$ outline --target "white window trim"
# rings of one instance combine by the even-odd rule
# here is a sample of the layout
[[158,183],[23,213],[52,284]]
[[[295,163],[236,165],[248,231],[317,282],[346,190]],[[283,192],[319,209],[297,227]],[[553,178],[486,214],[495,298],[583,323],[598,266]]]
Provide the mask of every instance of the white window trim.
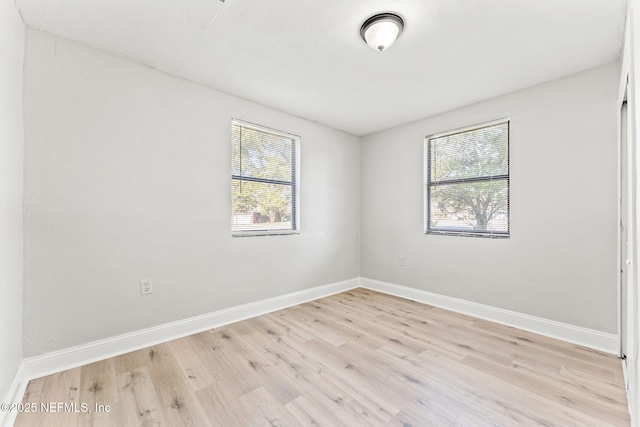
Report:
[[[294,193],[293,207],[292,212],[294,228],[282,230],[232,230],[232,237],[239,237],[275,236],[280,235],[293,235],[300,234],[300,158],[300,136],[279,130],[238,119],[232,118],[229,130],[229,136],[233,131],[233,125],[236,125],[255,130],[261,132],[277,134],[292,139],[295,146],[295,153],[293,173],[294,179],[294,183],[293,187]],[[232,196],[230,193],[230,204],[233,205]],[[234,225],[230,222],[231,230]],[[233,180],[231,172],[230,179]],[[229,186],[231,189],[231,181]]]
[[[511,236],[511,171],[510,165],[511,159],[510,141],[511,135],[511,120],[509,116],[503,118],[463,127],[447,131],[426,135],[423,140],[423,160],[424,164],[423,169],[423,218],[424,234],[429,235],[439,235],[469,237],[497,239],[509,239]],[[498,125],[505,123],[509,123],[508,148],[508,172],[509,180],[508,191],[509,215],[509,227],[507,233],[491,233],[472,231],[460,231],[434,230],[429,228],[429,195],[430,169],[428,152],[430,147],[429,140],[437,138],[470,131],[482,128]]]

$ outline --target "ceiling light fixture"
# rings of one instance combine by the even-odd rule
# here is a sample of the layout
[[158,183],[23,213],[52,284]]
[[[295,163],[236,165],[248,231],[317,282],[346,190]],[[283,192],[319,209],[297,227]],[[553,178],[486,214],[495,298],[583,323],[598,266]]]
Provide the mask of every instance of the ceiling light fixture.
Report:
[[372,16],[364,22],[360,30],[360,33],[363,39],[372,49],[382,51],[390,47],[397,39],[402,32],[404,27],[404,20],[399,16],[392,13],[383,13]]

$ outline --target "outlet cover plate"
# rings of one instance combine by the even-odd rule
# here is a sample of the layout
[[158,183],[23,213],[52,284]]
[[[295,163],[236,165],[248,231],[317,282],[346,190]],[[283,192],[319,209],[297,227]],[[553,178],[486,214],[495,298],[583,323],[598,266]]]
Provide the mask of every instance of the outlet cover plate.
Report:
[[147,295],[152,293],[152,280],[150,279],[142,279],[144,280],[140,280],[140,291],[141,295]]

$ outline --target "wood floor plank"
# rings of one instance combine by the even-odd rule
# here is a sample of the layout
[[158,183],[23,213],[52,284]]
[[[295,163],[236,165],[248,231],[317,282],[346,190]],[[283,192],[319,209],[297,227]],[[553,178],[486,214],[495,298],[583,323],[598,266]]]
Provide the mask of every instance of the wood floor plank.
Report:
[[[24,404],[36,404],[36,412],[18,412],[14,426],[39,426],[64,427],[77,424],[80,402],[79,397],[81,369],[77,368],[34,380],[29,382],[23,401]],[[60,405],[68,405],[66,408]]]
[[[488,405],[478,405],[477,396],[471,393],[472,388],[461,387],[452,380],[446,380],[446,374],[439,378],[426,374],[431,369],[438,371],[443,368],[433,364],[431,360],[425,360],[411,356],[390,346],[384,346],[376,352],[381,357],[375,362],[386,371],[397,377],[404,378],[411,384],[418,387],[413,394],[413,401],[407,399],[410,406],[416,403],[425,411],[433,411],[450,414],[450,420],[456,419],[457,415],[463,413],[472,413],[474,417],[483,417],[494,420],[494,423],[501,425],[510,425],[514,423],[513,418],[504,416],[501,408],[497,411]],[[441,372],[447,374],[446,369]]]
[[281,311],[277,311],[277,312],[261,316],[257,320],[258,326],[258,330],[261,330],[268,335],[275,336],[288,336],[301,342],[305,342],[314,338],[314,335],[308,331],[302,328],[297,328],[293,329],[287,324],[283,323],[280,319],[280,315]]
[[299,396],[299,397],[285,405],[285,409],[296,419],[300,426],[323,426],[350,427],[337,419],[332,413],[321,410],[323,409],[315,405],[304,396]]
[[179,375],[180,369],[168,345],[162,344],[153,347],[155,355],[148,365],[149,374],[156,390],[166,422],[171,426],[180,427],[207,427],[211,426],[210,422],[184,375]]
[[281,405],[272,397],[266,389],[261,387],[240,397],[239,399],[245,411],[249,416],[251,420],[251,425],[275,427],[278,426],[295,426],[299,424],[293,416]]
[[317,402],[332,411],[338,411],[346,405],[350,405],[353,399],[358,400],[366,410],[365,413],[373,414],[373,418],[379,418],[383,420],[390,420],[394,416],[373,399],[368,398],[368,393],[374,393],[369,389],[364,393],[342,373],[341,367],[336,372],[327,366],[321,357],[316,354],[308,353],[308,348],[298,341],[287,337],[279,337],[276,339],[263,344],[265,349],[265,356],[271,358],[275,365],[280,366],[282,372],[298,382],[299,387],[303,388],[308,396],[313,396]]
[[[380,339],[364,333],[357,328],[357,321],[349,320],[346,318],[337,318],[326,311],[324,308],[319,310],[317,309],[310,310],[308,305],[298,306],[296,313],[308,322],[316,325],[316,328],[328,329],[334,332],[337,341],[333,344],[338,346],[351,341],[357,341],[359,346],[373,350],[378,348],[385,343]],[[317,337],[323,338],[318,335]]]
[[355,427],[359,426],[363,427],[378,426],[386,425],[389,420],[393,420],[395,418],[383,413],[375,413],[355,399],[352,399],[351,401],[343,405],[343,407],[335,413],[336,417],[350,427]]
[[[546,397],[556,402],[561,402],[564,407],[573,409],[582,414],[593,418],[595,422],[603,412],[611,412],[609,420],[613,422],[612,418],[623,412],[626,407],[626,398],[624,403],[602,395],[599,391],[582,385],[578,386],[567,381],[550,381],[541,374],[530,371],[524,373],[520,371],[499,366],[470,355],[465,361],[466,365],[481,370],[489,370],[495,377],[523,388],[531,388],[544,391]],[[623,421],[627,417],[621,416],[619,421]]]
[[260,386],[265,388],[276,400],[283,405],[292,401],[301,396],[302,392],[296,382],[289,381],[281,372],[276,364],[272,363],[266,356],[257,349],[252,347],[246,339],[247,335],[243,337],[235,333],[232,327],[227,331],[233,339],[233,344],[238,347],[237,358],[245,358],[248,363],[240,369],[246,370],[249,375],[258,377]]
[[[426,352],[418,356],[431,362],[420,375],[426,375],[429,369],[433,369],[439,374],[438,378],[452,384],[458,389],[477,398],[479,403],[509,418],[515,419],[522,425],[593,425],[593,420],[548,394],[546,385],[541,389],[530,388],[522,383],[514,384],[507,379],[496,375],[495,370],[478,369],[467,364],[452,363],[445,358],[435,358]],[[435,375],[432,373],[427,376]]]
[[294,307],[289,310],[282,311],[277,314],[279,320],[284,323],[289,325],[290,329],[295,326],[295,330],[302,330],[307,332],[311,338],[309,339],[320,338],[325,342],[337,347],[347,342],[348,338],[343,336],[337,331],[333,329],[324,327],[316,317],[308,315],[306,311],[297,307]]
[[233,334],[226,328],[219,329],[203,333],[215,349],[215,356],[219,361],[221,368],[219,373],[221,380],[230,390],[237,397],[242,396],[262,386],[261,380],[252,367],[255,363],[253,356],[243,352],[237,341],[237,335]]
[[119,403],[112,425],[125,426],[157,426],[166,425],[166,421],[162,409],[153,381],[147,367],[141,367],[128,372],[121,373],[117,377],[117,387]]
[[200,389],[195,393],[202,407],[213,426],[247,426],[253,424],[252,415],[247,412],[239,399],[232,393],[228,389],[223,382],[216,382],[208,386]]
[[110,412],[117,404],[119,400],[117,390],[115,371],[112,358],[102,361],[83,366],[81,372],[81,377],[79,399],[82,402],[87,404],[89,411],[78,414],[77,426],[109,426],[111,416]]
[[620,360],[612,355],[409,300],[364,289],[356,289],[300,305],[31,381],[23,398],[24,403],[60,402],[68,408],[84,404],[93,411],[96,405],[109,405],[112,410],[100,412],[62,411],[18,414],[15,426],[275,426],[321,425],[338,426],[567,426],[628,426],[630,422]]
[[[285,379],[294,385],[304,396],[314,401],[316,405],[322,406],[325,410],[333,413],[343,408],[351,399],[350,395],[332,382],[326,380],[327,368],[323,365],[314,361],[308,363],[301,353],[297,353],[287,342],[287,338],[283,338],[267,343],[256,341],[257,345],[264,345],[268,346],[263,356],[268,359],[274,368],[278,369],[279,378]],[[243,337],[250,342],[252,338],[260,336],[259,333]],[[296,339],[289,339],[296,344]]]
[[167,343],[175,357],[176,361],[180,367],[184,376],[188,379],[190,385],[194,391],[201,389],[221,380],[222,378],[220,374],[226,368],[222,365],[220,360],[216,355],[216,349],[206,337],[204,333],[199,333],[194,335],[171,341]]

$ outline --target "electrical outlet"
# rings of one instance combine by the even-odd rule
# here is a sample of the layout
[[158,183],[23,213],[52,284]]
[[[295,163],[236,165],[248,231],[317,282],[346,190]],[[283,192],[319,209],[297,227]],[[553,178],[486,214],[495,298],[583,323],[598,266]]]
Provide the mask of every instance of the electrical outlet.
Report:
[[402,266],[406,266],[406,259],[404,257],[400,257],[399,260],[399,265]]
[[144,280],[140,280],[140,291],[141,295],[147,295],[152,293],[152,280],[150,279],[142,279]]

